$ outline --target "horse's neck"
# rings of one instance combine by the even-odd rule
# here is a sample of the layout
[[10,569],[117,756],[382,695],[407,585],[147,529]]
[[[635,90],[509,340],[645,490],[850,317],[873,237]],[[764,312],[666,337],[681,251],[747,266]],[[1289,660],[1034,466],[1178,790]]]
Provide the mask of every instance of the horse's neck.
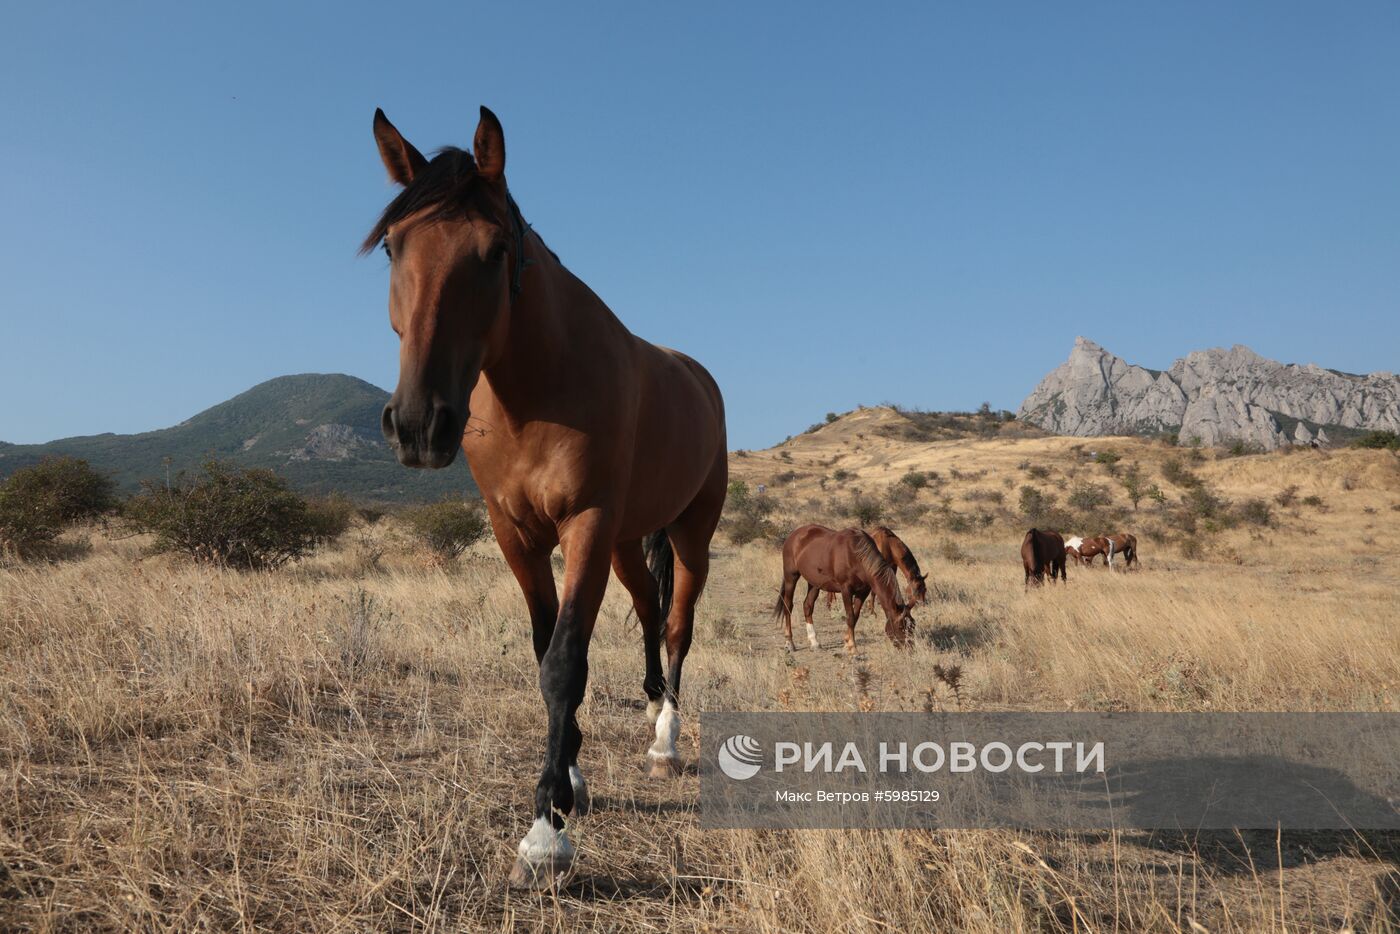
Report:
[[893,619],[897,616],[895,589],[890,585],[888,577],[883,574],[867,571],[870,587],[888,618]]
[[539,405],[558,405],[545,387],[550,379],[566,378],[580,390],[589,370],[590,354],[587,343],[576,339],[580,332],[622,327],[610,310],[554,256],[534,232],[527,234],[525,254],[528,265],[523,275],[520,294],[512,296],[509,322],[500,353],[484,372],[503,411],[522,419],[529,419]]

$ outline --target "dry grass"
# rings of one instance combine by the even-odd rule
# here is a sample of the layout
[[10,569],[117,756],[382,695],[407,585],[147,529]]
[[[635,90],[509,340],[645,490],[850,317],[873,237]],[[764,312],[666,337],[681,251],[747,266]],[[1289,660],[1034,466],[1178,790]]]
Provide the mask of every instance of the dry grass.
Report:
[[[388,522],[351,534],[343,547],[281,572],[246,574],[198,568],[92,533],[92,549],[63,564],[0,569],[0,930],[36,930],[712,930],[1394,930],[1399,893],[1396,835],[1032,834],[1005,832],[700,832],[695,775],[652,783],[640,771],[651,732],[642,712],[640,642],[619,587],[611,587],[593,647],[583,758],[597,809],[575,825],[580,871],[562,893],[518,895],[502,885],[526,825],[544,731],[528,631],[514,582],[489,544],[444,568],[406,546]],[[957,561],[943,560],[949,534],[932,526],[903,529],[930,574],[934,605],[918,614],[921,638],[910,653],[891,650],[868,619],[858,631],[863,657],[843,657],[836,618],[819,615],[824,650],[786,655],[768,616],[777,580],[777,552],[762,542],[736,549],[720,541],[684,690],[683,756],[695,760],[701,709],[870,709],[1397,710],[1400,706],[1395,597],[1400,549],[1390,504],[1400,498],[1392,456],[1380,451],[1215,460],[1193,468],[1231,496],[1272,495],[1288,483],[1326,499],[1328,510],[1283,511],[1276,529],[1219,533],[1230,560],[1193,561],[1143,545],[1143,570],[1125,575],[1071,568],[1071,586],[1023,593],[1015,526],[1000,523],[955,539]],[[796,470],[781,496],[795,514],[831,466],[804,466],[837,455],[865,486],[890,482],[909,469],[967,472],[951,489],[996,488],[1028,458],[1063,468],[1076,441],[1057,438],[912,446],[848,438],[830,451],[789,444],[793,465],[766,451],[733,461],[738,471]],[[1114,439],[1113,445],[1143,462],[1163,456],[1155,446]],[[958,696],[933,672],[961,667]]]

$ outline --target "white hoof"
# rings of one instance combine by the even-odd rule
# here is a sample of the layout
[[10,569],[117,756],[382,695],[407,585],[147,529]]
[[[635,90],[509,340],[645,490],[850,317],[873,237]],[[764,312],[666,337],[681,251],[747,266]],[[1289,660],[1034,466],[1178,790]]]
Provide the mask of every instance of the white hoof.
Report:
[[541,889],[562,883],[573,866],[576,855],[575,849],[562,829],[555,829],[547,818],[541,817],[536,819],[530,830],[522,840],[518,849],[518,857],[510,875],[509,884],[514,888]]
[[581,771],[577,765],[569,766],[569,778],[574,797],[573,816],[578,817],[584,816],[591,810],[591,801],[587,784]]
[[676,743],[680,730],[680,714],[668,698],[664,703],[656,721],[656,739],[647,752],[650,777],[669,777],[680,773],[680,766]]

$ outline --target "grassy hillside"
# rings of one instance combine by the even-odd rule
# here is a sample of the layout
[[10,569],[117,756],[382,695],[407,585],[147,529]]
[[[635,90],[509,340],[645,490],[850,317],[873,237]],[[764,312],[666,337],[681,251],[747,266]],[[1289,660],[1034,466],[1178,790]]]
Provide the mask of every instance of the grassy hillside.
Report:
[[391,501],[436,499],[474,489],[463,460],[442,471],[418,471],[400,467],[380,435],[379,418],[389,393],[362,380],[342,374],[303,374],[272,379],[170,428],[130,435],[108,434],[62,439],[41,445],[0,445],[0,477],[52,454],[79,456],[112,475],[122,490],[135,491],[141,480],[196,467],[211,455],[240,465],[273,468],[299,490],[312,493],[339,492],[360,499]]

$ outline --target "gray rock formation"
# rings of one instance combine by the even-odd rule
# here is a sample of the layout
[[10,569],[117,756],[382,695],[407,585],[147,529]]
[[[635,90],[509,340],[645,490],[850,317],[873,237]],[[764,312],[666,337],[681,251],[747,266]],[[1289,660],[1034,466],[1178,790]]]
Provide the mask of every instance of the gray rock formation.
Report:
[[1216,445],[1241,441],[1272,449],[1291,443],[1326,442],[1325,425],[1341,436],[1360,430],[1385,429],[1400,432],[1400,377],[1387,372],[1361,376],[1341,373],[1314,365],[1283,364],[1262,357],[1242,345],[1193,352],[1162,372],[1132,365],[1083,337],[1078,337],[1068,360],[1045,377],[1021,405],[1018,417],[1055,433],[1083,436],[1176,432],[1182,441]]

